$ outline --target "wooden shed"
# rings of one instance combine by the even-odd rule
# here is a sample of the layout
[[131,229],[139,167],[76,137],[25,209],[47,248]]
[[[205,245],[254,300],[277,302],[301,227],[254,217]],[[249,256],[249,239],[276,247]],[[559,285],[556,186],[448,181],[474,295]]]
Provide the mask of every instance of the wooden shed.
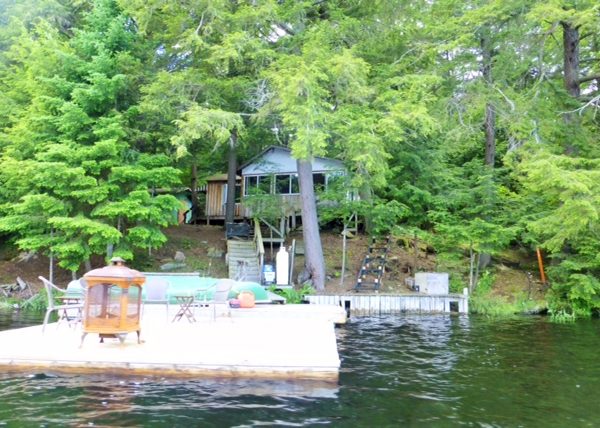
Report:
[[[227,174],[218,174],[212,176],[207,179],[206,190],[205,215],[207,223],[210,223],[210,220],[225,220],[225,208],[227,197]],[[239,220],[243,218],[243,210],[239,201],[241,193],[241,185],[242,181],[240,176],[236,176],[236,196],[235,219]]]

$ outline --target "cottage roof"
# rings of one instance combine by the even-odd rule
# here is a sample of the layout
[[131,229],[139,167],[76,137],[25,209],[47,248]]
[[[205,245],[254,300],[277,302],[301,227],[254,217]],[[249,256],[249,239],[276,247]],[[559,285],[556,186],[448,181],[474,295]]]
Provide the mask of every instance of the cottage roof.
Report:
[[[297,168],[296,160],[291,155],[291,149],[279,146],[270,146],[259,154],[241,166],[238,171],[241,171],[241,176],[280,173],[297,173]],[[313,163],[313,172],[318,172],[339,171],[345,169],[342,161],[336,159],[320,157],[315,157]]]

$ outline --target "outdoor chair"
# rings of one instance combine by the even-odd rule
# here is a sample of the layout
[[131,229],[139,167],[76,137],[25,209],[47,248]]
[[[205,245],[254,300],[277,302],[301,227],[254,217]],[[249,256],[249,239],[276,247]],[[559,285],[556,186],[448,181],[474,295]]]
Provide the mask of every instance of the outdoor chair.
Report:
[[[216,284],[206,288],[196,290],[197,301],[196,302],[196,307],[205,307],[210,308],[212,305],[213,311],[213,320],[216,320],[217,304],[226,305],[228,315],[230,315],[230,308],[228,302],[229,293],[231,289],[236,282],[231,279],[219,279]],[[213,291],[212,297],[209,299],[207,294]]]
[[170,284],[167,280],[163,279],[149,277],[144,285],[144,292],[145,296],[143,300],[142,316],[147,303],[154,304],[164,304],[166,307],[166,313],[167,321],[169,318],[169,290]]
[[[67,293],[67,290],[59,287],[55,285],[45,278],[41,276],[37,277],[43,282],[47,294],[48,304],[43,323],[42,332],[44,332],[47,323],[48,323],[50,315],[53,311],[56,311],[58,316],[58,321],[67,320],[70,328],[71,322],[81,322],[84,304],[83,301],[83,293]],[[62,303],[58,304],[55,302],[62,299]]]

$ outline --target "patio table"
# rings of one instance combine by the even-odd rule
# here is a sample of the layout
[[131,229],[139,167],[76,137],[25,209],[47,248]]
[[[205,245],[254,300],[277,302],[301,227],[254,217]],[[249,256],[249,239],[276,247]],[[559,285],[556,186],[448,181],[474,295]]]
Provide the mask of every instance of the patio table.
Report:
[[66,295],[54,297],[56,300],[60,301],[61,305],[82,305],[79,307],[67,308],[63,308],[59,316],[59,320],[64,319],[70,324],[72,322],[77,323],[82,321],[83,316],[83,312],[84,296],[80,294],[64,294]]
[[180,321],[184,315],[185,315],[189,322],[196,322],[194,314],[192,310],[192,306],[194,302],[194,294],[180,294],[178,295],[173,295],[176,301],[179,305],[178,311],[175,315],[172,322]]

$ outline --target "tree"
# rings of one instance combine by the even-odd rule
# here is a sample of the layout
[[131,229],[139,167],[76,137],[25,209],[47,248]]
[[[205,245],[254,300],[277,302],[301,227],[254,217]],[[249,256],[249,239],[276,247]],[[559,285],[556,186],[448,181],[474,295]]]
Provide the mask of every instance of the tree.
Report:
[[[192,164],[192,201],[193,207],[198,205],[197,190],[197,167],[198,163],[197,154],[209,151],[211,146],[214,150],[229,142],[230,162],[230,171],[228,171],[228,202],[231,203],[230,197],[234,197],[235,193],[236,161],[235,148],[238,132],[242,131],[244,127],[243,120],[239,114],[218,110],[206,109],[194,104],[183,115],[183,119],[176,121],[179,133],[172,137],[172,142],[177,148],[177,156],[181,157],[191,153],[193,159]],[[229,211],[229,221],[233,223],[233,212]],[[230,179],[231,175],[233,179],[233,185]]]
[[319,290],[324,289],[325,279],[325,268],[319,230],[312,173],[312,161],[314,157],[325,155],[331,142],[331,119],[345,104],[360,103],[363,97],[368,67],[364,61],[357,57],[348,49],[328,45],[328,38],[333,30],[328,22],[321,25],[303,35],[302,46],[302,54],[290,53],[280,55],[269,70],[267,77],[274,91],[274,96],[267,108],[279,115],[285,128],[291,135],[292,154],[297,160],[298,174],[302,207],[303,236],[305,244],[306,266],[315,287]]
[[[16,234],[18,246],[25,250],[46,251],[57,255],[61,266],[75,272],[82,262],[90,269],[90,256],[114,249],[114,253],[131,260],[134,248],[149,248],[161,245],[166,239],[158,228],[174,222],[173,210],[179,205],[174,197],[165,195],[150,198],[154,188],[171,186],[179,182],[178,172],[169,166],[169,158],[149,152],[143,155],[128,142],[130,112],[137,99],[137,78],[143,68],[135,54],[138,46],[136,30],[111,0],[97,1],[85,15],[75,36],[66,37],[43,20],[29,32],[25,31],[11,47],[7,56],[13,63],[8,79],[18,81],[25,94],[11,93],[21,107],[4,129],[5,139],[0,180],[3,184],[1,229]],[[57,209],[37,212],[52,202],[57,203]]]
[[[226,222],[232,222],[234,217],[237,152],[245,146],[258,145],[261,149],[267,142],[252,141],[245,144],[242,138],[245,129],[254,126],[250,119],[261,101],[261,94],[254,94],[260,86],[259,71],[270,63],[272,53],[267,47],[273,13],[271,2],[217,2],[203,1],[173,5],[160,1],[143,1],[123,2],[123,7],[134,16],[141,30],[157,46],[154,61],[158,70],[157,79],[141,89],[145,93],[140,112],[145,129],[141,131],[164,141],[165,135],[180,149],[186,147],[185,155],[179,159],[190,159],[193,213],[199,213],[197,193],[199,179],[222,170],[224,164],[228,164],[228,188],[226,208]],[[188,138],[173,136],[177,131],[172,125],[193,127],[191,117],[198,114],[200,107],[204,112],[221,113],[220,121],[226,115],[239,118],[236,128],[227,128],[228,136],[223,140],[217,135],[206,141],[193,141]],[[227,157],[221,154],[226,146]],[[224,123],[214,125],[215,129]]]

